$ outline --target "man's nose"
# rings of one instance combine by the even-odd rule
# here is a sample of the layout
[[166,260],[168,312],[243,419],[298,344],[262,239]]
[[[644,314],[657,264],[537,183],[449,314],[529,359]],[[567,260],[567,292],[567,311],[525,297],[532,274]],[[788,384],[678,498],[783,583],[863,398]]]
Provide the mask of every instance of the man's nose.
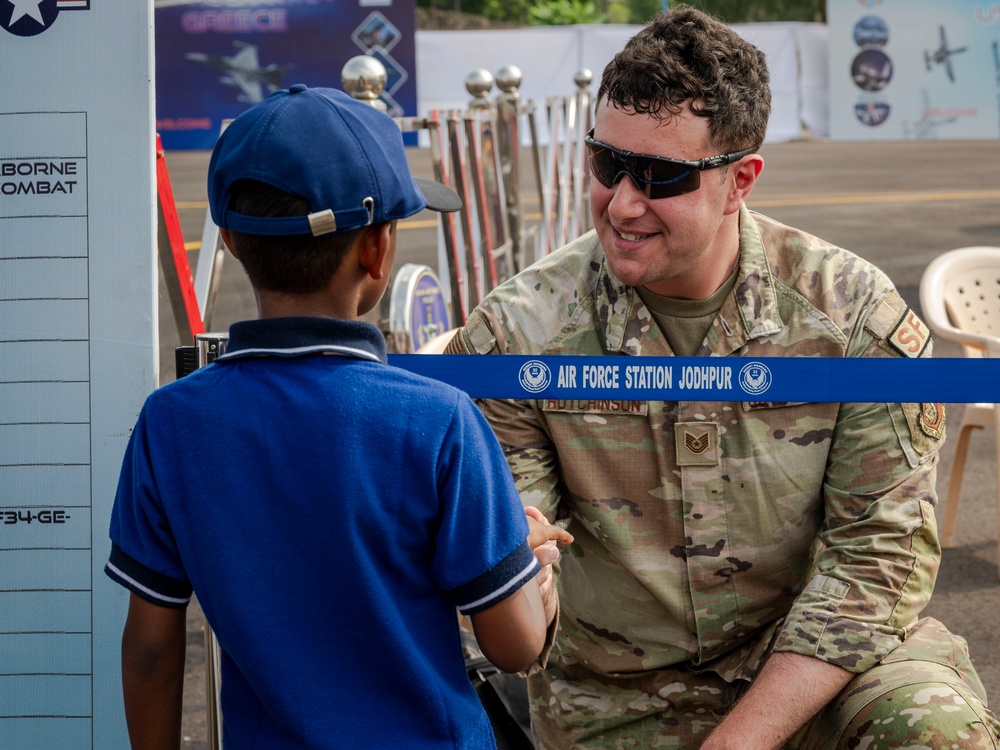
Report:
[[647,198],[644,188],[637,184],[630,175],[623,174],[613,188],[614,193],[608,209],[617,216],[636,216],[642,214],[646,209]]

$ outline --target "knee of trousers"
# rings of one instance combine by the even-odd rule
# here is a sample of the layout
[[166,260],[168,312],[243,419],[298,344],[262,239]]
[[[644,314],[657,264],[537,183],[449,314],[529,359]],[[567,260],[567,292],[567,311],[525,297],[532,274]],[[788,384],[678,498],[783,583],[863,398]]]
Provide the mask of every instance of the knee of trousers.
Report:
[[933,749],[970,748],[997,749],[998,722],[974,694],[960,686],[938,682],[925,682],[894,688],[870,702],[850,720],[838,746],[842,748],[872,748],[925,747]]
[[823,711],[812,727],[802,747],[844,750],[873,750],[905,747],[926,748],[933,750],[981,748],[985,750],[997,750],[1000,724],[975,693],[963,686],[952,682],[929,681],[893,686],[880,692],[875,685],[869,686],[868,702],[835,701]]

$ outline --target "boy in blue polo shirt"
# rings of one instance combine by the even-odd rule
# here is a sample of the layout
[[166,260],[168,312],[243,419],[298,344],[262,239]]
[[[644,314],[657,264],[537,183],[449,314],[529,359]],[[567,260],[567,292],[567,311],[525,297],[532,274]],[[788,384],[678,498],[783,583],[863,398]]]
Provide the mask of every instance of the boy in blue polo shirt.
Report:
[[255,288],[260,318],[233,324],[225,356],[150,395],[142,410],[125,454],[110,530],[112,550],[105,572],[132,592],[122,645],[123,688],[130,737],[135,748],[179,747],[186,607],[194,590],[221,645],[224,740],[226,748],[493,748],[491,726],[467,678],[460,643],[456,610],[468,615],[484,653],[507,672],[524,669],[540,655],[551,613],[539,594],[537,556],[550,563],[554,542],[571,538],[556,526],[529,525],[492,431],[468,397],[449,386],[387,366],[384,339],[378,328],[360,320],[384,294],[395,254],[396,222],[423,209],[458,210],[459,198],[444,186],[410,176],[399,128],[387,115],[338,91],[297,86],[274,94],[233,121],[220,138],[210,161],[208,190],[212,217]]

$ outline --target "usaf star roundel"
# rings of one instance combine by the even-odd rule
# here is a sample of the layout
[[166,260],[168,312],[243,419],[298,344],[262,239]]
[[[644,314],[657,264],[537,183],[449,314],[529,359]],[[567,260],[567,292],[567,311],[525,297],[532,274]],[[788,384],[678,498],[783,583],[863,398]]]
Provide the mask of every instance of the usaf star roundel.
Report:
[[0,25],[8,32],[15,35],[25,37],[37,35],[49,28],[59,14],[57,0],[0,0]]

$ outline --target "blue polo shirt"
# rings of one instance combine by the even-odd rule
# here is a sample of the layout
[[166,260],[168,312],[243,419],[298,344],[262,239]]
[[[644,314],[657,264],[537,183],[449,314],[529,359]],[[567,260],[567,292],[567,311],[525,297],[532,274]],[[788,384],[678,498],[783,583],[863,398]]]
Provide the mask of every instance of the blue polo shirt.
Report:
[[129,441],[110,525],[112,548],[106,574],[139,596],[164,607],[186,607],[193,589],[222,648],[222,706],[226,747],[299,748],[493,748],[491,726],[466,676],[455,610],[470,614],[488,608],[518,590],[539,568],[525,540],[529,529],[508,469],[490,427],[465,394],[449,386],[387,365],[383,335],[371,324],[315,318],[288,318],[241,322],[231,327],[227,355],[148,396]]

